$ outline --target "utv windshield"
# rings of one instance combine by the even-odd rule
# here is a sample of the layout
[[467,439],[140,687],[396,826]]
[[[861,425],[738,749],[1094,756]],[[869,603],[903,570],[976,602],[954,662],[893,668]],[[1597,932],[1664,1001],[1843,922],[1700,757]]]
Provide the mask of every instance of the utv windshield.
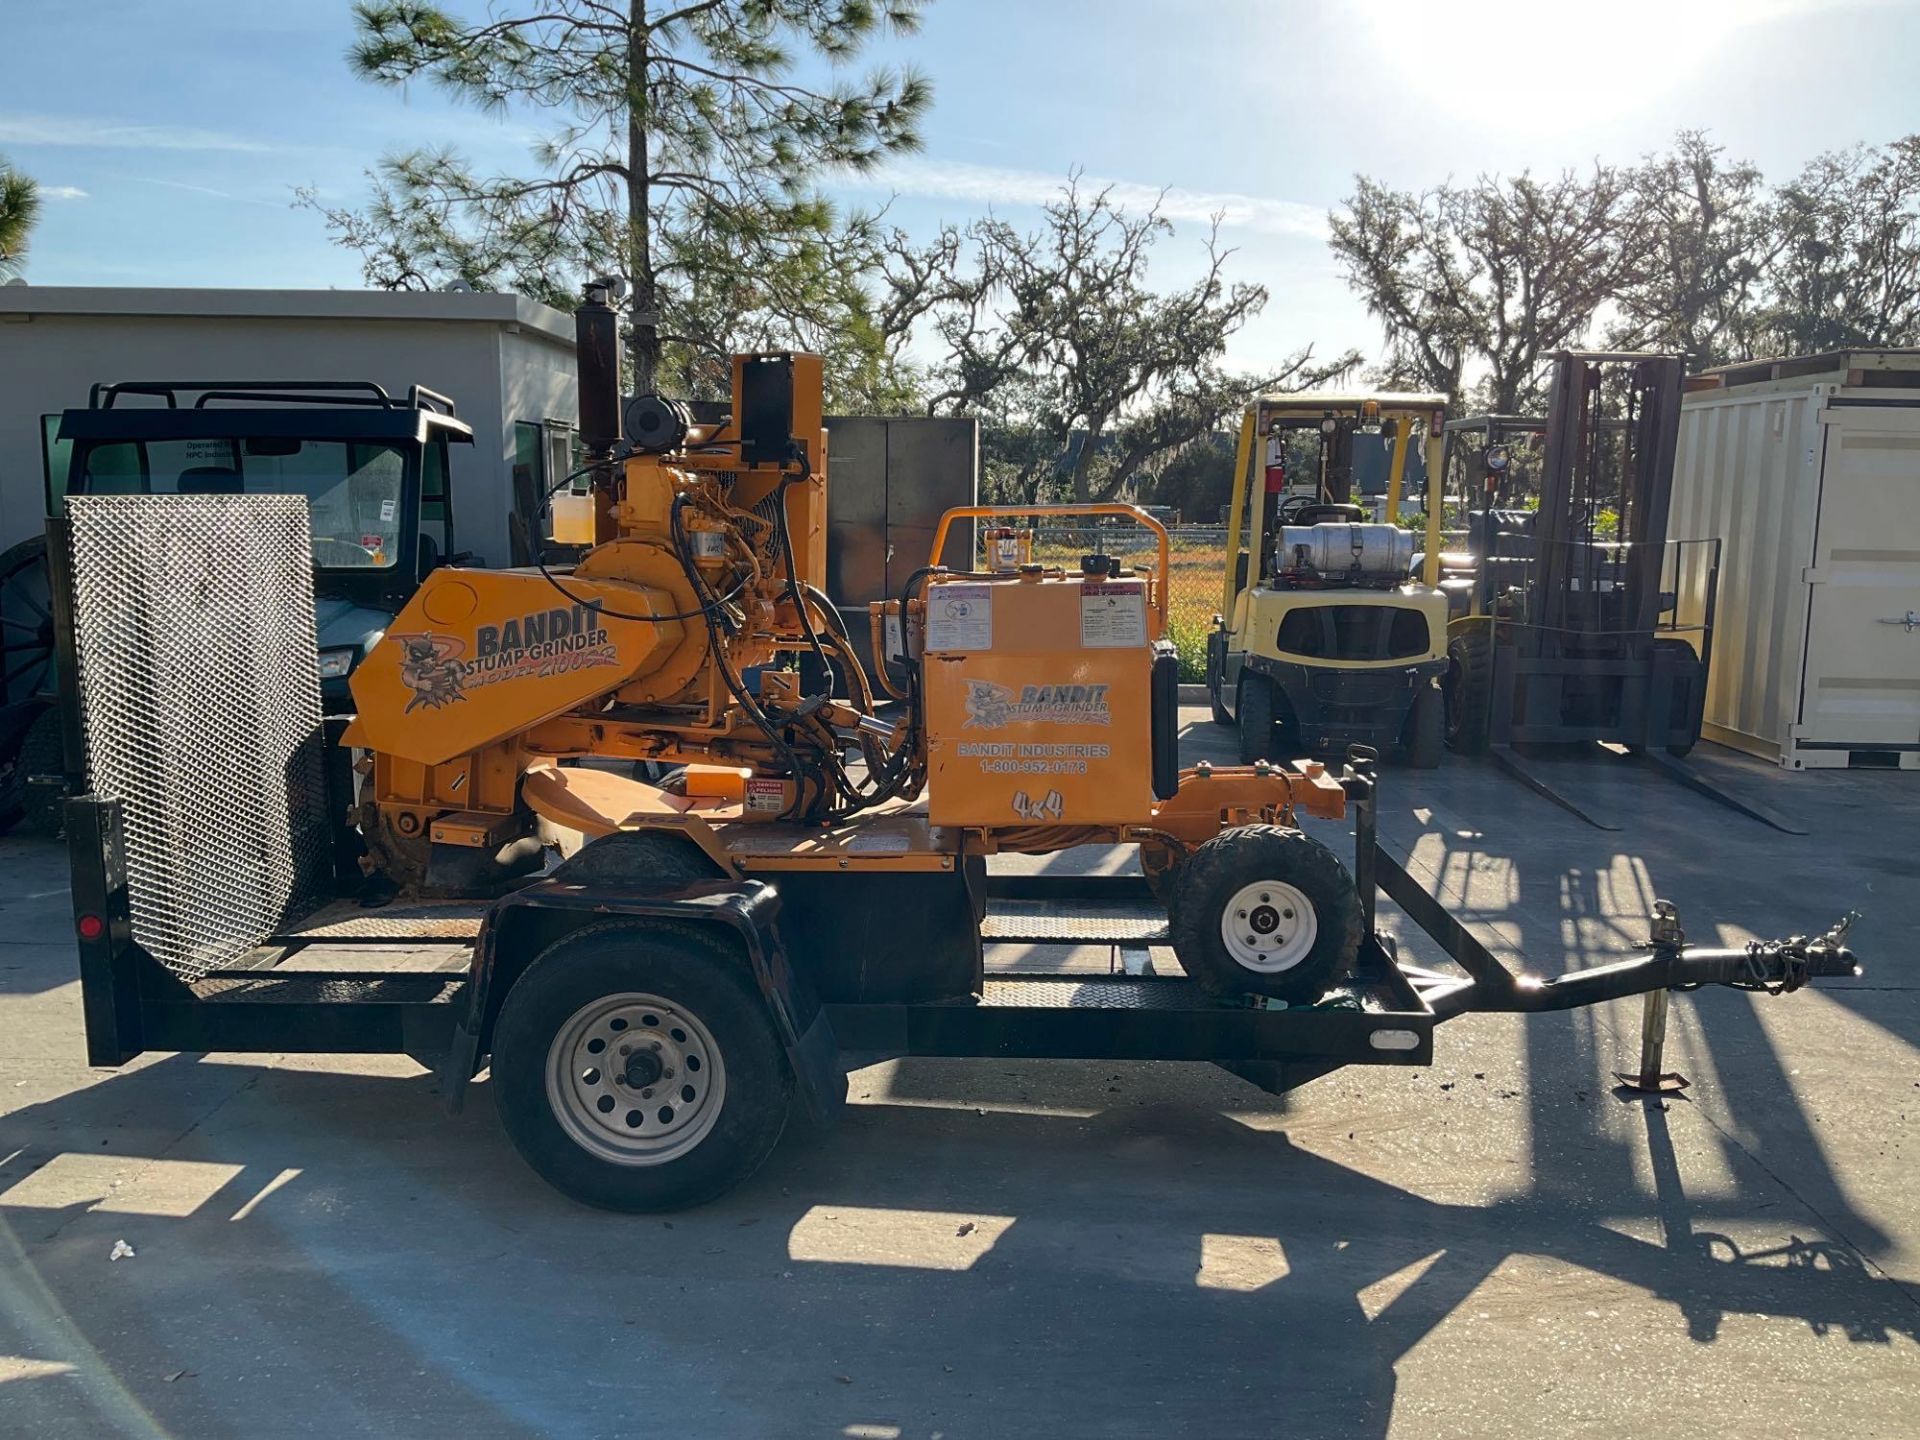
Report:
[[179,439],[118,442],[94,446],[85,453],[85,471],[73,477],[73,491],[96,494],[157,493],[288,493],[305,495],[309,501],[314,563],[322,569],[378,569],[396,564],[402,547],[402,512],[405,459],[401,449],[375,443],[272,439]]

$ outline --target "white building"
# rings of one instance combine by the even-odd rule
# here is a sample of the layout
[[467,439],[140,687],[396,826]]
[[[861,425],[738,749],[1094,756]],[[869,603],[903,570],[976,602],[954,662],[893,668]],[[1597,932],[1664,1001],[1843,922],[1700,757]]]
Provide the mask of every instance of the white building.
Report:
[[61,410],[87,405],[90,385],[125,381],[372,380],[398,396],[415,383],[449,396],[475,435],[475,445],[453,447],[454,543],[494,565],[511,564],[508,518],[516,502],[516,466],[522,507],[562,474],[578,416],[572,317],[511,294],[49,287],[0,285],[0,547],[39,532],[47,510],[50,468],[65,462],[55,435]]

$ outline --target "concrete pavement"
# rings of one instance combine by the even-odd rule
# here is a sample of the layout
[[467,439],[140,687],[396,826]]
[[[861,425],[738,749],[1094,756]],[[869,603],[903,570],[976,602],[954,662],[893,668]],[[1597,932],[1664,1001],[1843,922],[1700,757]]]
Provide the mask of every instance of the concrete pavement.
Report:
[[[854,1106],[834,1135],[791,1132],[759,1177],[715,1206],[667,1219],[624,1219],[579,1209],[544,1187],[511,1152],[480,1082],[463,1116],[444,1115],[423,1072],[404,1059],[147,1056],[119,1073],[85,1068],[61,852],[26,840],[0,840],[0,1434],[926,1436],[1910,1435],[1920,1431],[1920,1202],[1913,1187],[1920,1017],[1910,946],[1920,923],[1920,788],[1911,774],[1786,774],[1715,751],[1700,763],[1794,816],[1813,833],[1791,838],[1719,809],[1622,759],[1578,770],[1569,781],[1627,823],[1619,834],[1588,827],[1481,764],[1387,775],[1382,831],[1482,934],[1543,972],[1605,960],[1640,940],[1653,895],[1673,899],[1696,937],[1812,930],[1857,907],[1864,978],[1780,999],[1721,991],[1676,998],[1668,1061],[1694,1081],[1686,1097],[1661,1104],[1615,1097],[1608,1072],[1632,1062],[1639,1002],[1531,1019],[1467,1016],[1441,1030],[1431,1071],[1349,1070],[1277,1099],[1207,1067],[925,1061],[874,1066],[853,1076]],[[1224,757],[1226,736],[1187,711],[1189,758]],[[1439,956],[1388,909],[1410,953]],[[1113,864],[1084,851],[1035,864]]]

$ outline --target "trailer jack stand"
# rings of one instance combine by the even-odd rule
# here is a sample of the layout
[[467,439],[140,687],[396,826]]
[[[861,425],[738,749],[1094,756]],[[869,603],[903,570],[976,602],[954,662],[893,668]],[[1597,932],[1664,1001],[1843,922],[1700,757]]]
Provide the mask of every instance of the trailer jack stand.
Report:
[[[1669,1004],[1669,992],[1665,987],[1648,990],[1644,996],[1639,1069],[1637,1073],[1614,1072],[1621,1089],[1631,1094],[1656,1095],[1678,1093],[1691,1083],[1678,1072],[1663,1073],[1661,1069]],[[1650,943],[1656,947],[1684,947],[1685,939],[1676,908],[1670,901],[1655,899],[1650,927]]]
[[1665,1033],[1669,1007],[1669,993],[1666,989],[1650,990],[1644,995],[1639,1072],[1614,1072],[1621,1092],[1637,1095],[1660,1095],[1680,1093],[1691,1083],[1679,1072],[1662,1072]]

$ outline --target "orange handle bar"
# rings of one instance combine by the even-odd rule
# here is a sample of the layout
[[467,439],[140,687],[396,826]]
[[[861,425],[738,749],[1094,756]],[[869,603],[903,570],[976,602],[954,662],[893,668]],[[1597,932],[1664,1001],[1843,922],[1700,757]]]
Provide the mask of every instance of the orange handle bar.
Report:
[[1170,541],[1165,526],[1138,506],[1119,503],[1098,503],[1075,505],[984,506],[957,507],[944,512],[936,530],[931,549],[930,563],[938,565],[945,547],[951,523],[957,519],[1026,516],[1093,516],[1106,515],[1124,517],[1153,532],[1157,545],[1157,582],[1154,587],[1155,608],[1159,616],[1161,633],[1165,635],[1170,616]]

